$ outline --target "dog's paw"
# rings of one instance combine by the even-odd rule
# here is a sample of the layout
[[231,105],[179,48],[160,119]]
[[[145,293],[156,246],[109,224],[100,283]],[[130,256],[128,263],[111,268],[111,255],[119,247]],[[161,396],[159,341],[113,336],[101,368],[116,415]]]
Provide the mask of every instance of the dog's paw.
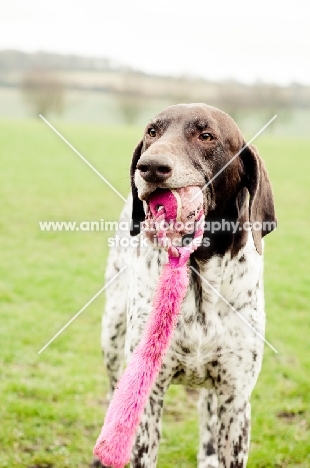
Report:
[[218,468],[219,466],[219,464],[218,459],[216,455],[212,455],[205,458],[199,458],[198,456],[198,468]]
[[89,466],[89,468],[110,468],[108,467],[104,467],[106,466],[102,465],[100,461],[96,459],[94,459],[92,463]]

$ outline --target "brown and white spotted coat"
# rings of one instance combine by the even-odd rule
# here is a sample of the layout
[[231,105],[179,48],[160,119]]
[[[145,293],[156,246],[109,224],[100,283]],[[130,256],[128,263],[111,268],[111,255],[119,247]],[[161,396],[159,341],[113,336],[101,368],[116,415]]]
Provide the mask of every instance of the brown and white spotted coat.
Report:
[[[263,281],[263,237],[270,229],[248,231],[242,227],[245,221],[275,221],[273,197],[267,172],[254,146],[244,149],[221,174],[212,181],[205,191],[205,221],[239,221],[240,227],[236,233],[219,231],[213,234],[205,232],[209,246],[202,246],[191,256],[190,264],[199,274],[190,268],[190,283],[174,333],[171,344],[145,409],[132,453],[131,466],[137,468],[156,468],[164,395],[170,384],[180,384],[201,389],[198,405],[200,440],[197,460],[198,468],[244,468],[247,462],[250,436],[250,397],[260,372],[264,343],[212,289],[199,276],[204,278],[260,333],[264,336],[265,323]],[[132,195],[121,216],[123,220],[133,219],[134,225],[131,234],[140,236],[138,224],[144,219],[143,203],[157,187],[176,188],[191,185],[204,186],[245,144],[239,129],[230,117],[218,109],[202,104],[175,105],[159,113],[147,127],[143,138],[134,152],[131,169]],[[137,241],[137,247],[111,248],[107,270],[107,281],[111,278],[126,264],[126,270],[108,287],[105,313],[103,318],[102,345],[112,392],[131,353],[138,343],[149,315],[156,286],[167,255],[165,251],[155,248],[149,241],[146,247]],[[130,233],[121,231],[118,235],[128,237]]]

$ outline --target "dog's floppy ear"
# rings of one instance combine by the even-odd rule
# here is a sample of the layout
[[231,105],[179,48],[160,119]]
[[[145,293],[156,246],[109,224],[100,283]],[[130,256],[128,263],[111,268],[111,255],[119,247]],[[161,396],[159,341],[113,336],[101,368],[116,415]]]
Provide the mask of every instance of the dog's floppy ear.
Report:
[[138,193],[137,188],[135,185],[134,178],[136,167],[141,155],[142,145],[143,147],[143,141],[140,141],[134,151],[131,164],[130,171],[131,184],[132,196],[132,216],[130,233],[132,237],[140,233],[140,228],[141,224],[145,219],[145,215],[143,207],[143,203],[138,197]]
[[261,238],[276,228],[277,220],[275,214],[274,199],[270,181],[263,161],[259,155],[257,149],[253,144],[244,149],[240,155],[244,165],[246,181],[245,184],[250,194],[249,207],[249,214],[255,246],[258,253],[262,255],[262,245]]

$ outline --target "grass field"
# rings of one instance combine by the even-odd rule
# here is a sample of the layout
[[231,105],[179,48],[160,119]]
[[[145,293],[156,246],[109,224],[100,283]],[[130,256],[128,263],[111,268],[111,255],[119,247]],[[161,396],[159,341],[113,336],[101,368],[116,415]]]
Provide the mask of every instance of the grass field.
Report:
[[[41,121],[4,121],[0,123],[1,261],[0,265],[1,335],[1,362],[0,467],[55,468],[71,467],[86,468],[91,460],[92,449],[103,420],[107,382],[103,370],[100,348],[100,323],[105,298],[100,295],[40,356],[37,351],[104,285],[104,270],[107,253],[106,236],[103,232],[40,232],[38,222],[44,220],[115,220],[123,202]],[[309,323],[310,284],[309,275],[310,253],[309,227],[310,175],[310,141],[260,136],[256,143],[266,162],[274,188],[279,225],[278,230],[266,238],[265,283],[268,324],[266,337],[279,351],[278,356],[266,347],[262,373],[252,398],[253,421],[251,451],[248,466],[252,468],[281,467],[296,467],[305,468],[310,466],[310,380]],[[125,196],[129,189],[128,167],[132,150],[141,132],[139,128],[106,127],[64,124],[55,122],[55,126]],[[167,397],[159,464],[161,468],[192,468],[196,466],[197,435],[196,395],[172,386]]]

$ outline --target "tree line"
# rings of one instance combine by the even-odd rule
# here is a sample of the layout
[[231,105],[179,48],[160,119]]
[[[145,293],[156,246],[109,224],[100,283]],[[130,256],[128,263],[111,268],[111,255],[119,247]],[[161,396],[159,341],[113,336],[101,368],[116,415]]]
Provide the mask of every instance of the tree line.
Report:
[[134,124],[146,108],[155,108],[182,102],[206,102],[222,109],[236,119],[241,114],[248,113],[253,111],[271,115],[280,112],[288,114],[293,109],[310,107],[310,87],[294,83],[284,87],[274,84],[259,82],[248,85],[231,80],[216,82],[209,81],[205,79],[187,76],[174,77],[150,75],[115,63],[105,58],[83,57],[72,55],[63,55],[41,52],[30,54],[18,51],[0,51],[0,86],[15,86],[21,89],[23,97],[31,112],[36,115],[40,113],[46,115],[50,112],[62,112],[66,105],[65,94],[68,89],[80,89],[108,93],[112,95],[125,123]]

